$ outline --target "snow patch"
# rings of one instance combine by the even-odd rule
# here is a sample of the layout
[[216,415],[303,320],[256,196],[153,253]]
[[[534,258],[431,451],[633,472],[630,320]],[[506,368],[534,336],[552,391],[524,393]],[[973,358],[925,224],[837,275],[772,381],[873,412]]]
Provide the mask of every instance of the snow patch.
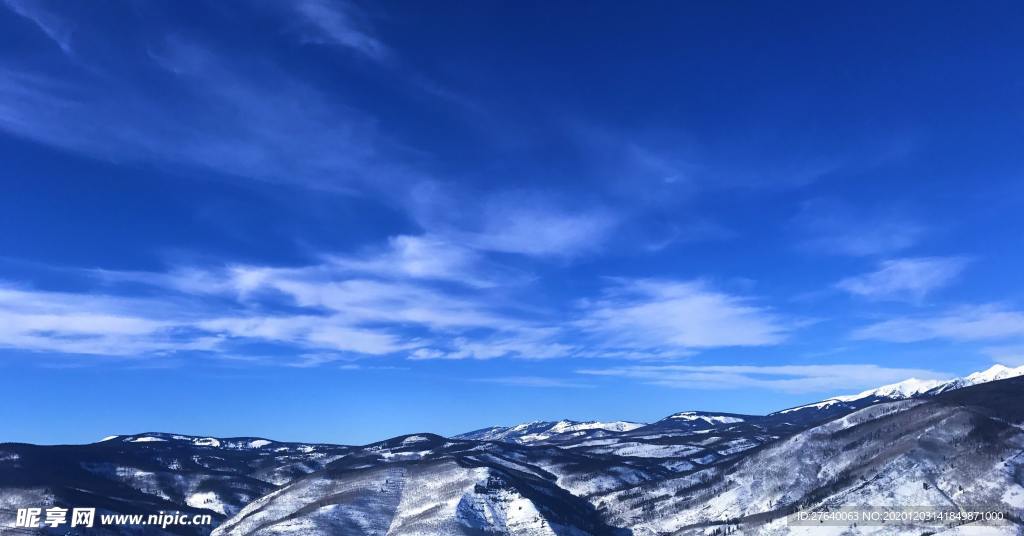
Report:
[[166,442],[166,439],[150,436],[142,436],[144,437],[134,438],[128,441],[134,443],[159,442]]
[[548,431],[558,434],[589,430],[601,430],[619,432],[630,431],[645,426],[639,423],[624,421],[619,421],[603,422],[599,421],[577,422],[566,420],[562,420],[554,424]]
[[192,507],[214,511],[223,515],[227,513],[224,503],[218,497],[215,492],[199,492],[191,494],[186,497],[186,504]]
[[721,415],[706,415],[691,411],[678,413],[669,417],[668,419],[688,421],[702,421],[711,424],[733,424],[743,422],[745,420],[741,418]]
[[1024,509],[1024,488],[1018,485],[1015,485],[1006,490],[1001,497],[1002,502],[1014,508],[1020,509]]

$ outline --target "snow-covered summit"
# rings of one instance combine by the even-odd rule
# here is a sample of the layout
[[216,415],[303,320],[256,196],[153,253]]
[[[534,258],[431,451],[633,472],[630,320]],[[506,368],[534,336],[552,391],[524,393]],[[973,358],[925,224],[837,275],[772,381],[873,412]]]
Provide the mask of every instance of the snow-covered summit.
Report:
[[736,416],[713,414],[691,411],[687,411],[671,415],[666,419],[676,420],[702,422],[709,424],[731,424],[744,422],[744,419]]
[[875,388],[851,395],[836,396],[814,403],[783,410],[777,413],[788,413],[809,408],[826,409],[837,404],[846,404],[875,398],[898,400],[927,395],[933,395],[961,388],[1015,377],[1024,376],[1024,366],[1013,368],[1001,364],[997,364],[985,370],[972,373],[966,376],[944,381],[940,380],[924,380],[913,378],[904,381]]
[[562,420],[558,421],[535,421],[507,427],[492,427],[461,434],[455,438],[494,441],[501,441],[517,443],[533,443],[546,441],[550,439],[568,436],[577,436],[594,432],[606,432],[617,433],[630,431],[642,427],[643,423],[623,421],[583,421]]
[[946,382],[939,380],[923,380],[915,378],[911,378],[900,382],[886,385],[876,388],[867,390],[854,395],[838,396],[833,399],[846,402],[872,397],[898,399],[908,398],[922,394],[932,390]]
[[988,369],[970,374],[965,379],[976,384],[981,383],[1016,377],[1024,375],[1024,365],[1014,368],[1008,367],[1001,364],[996,364]]
[[115,442],[137,444],[161,444],[182,445],[186,444],[198,447],[204,447],[216,449],[245,450],[251,450],[260,449],[271,446],[282,446],[288,448],[305,444],[292,444],[280,443],[262,438],[255,437],[219,438],[166,433],[144,433],[129,435],[114,435],[103,438],[99,443],[106,443]]
[[601,430],[619,432],[629,431],[644,426],[640,423],[624,421],[608,421],[610,422],[594,421],[578,422],[566,420],[557,421],[549,430],[554,433],[567,433],[586,430]]
[[836,396],[817,402],[783,410],[776,413],[783,414],[795,412],[801,410],[814,409],[825,410],[837,405],[845,406],[860,401],[878,399],[884,399],[899,400],[921,395],[935,390],[948,383],[941,380],[923,380],[915,378],[911,378],[900,382],[886,385],[863,391],[857,394]]
[[845,401],[857,400],[872,396],[883,398],[900,399],[926,394],[935,394],[961,388],[1015,377],[1024,376],[1024,366],[1013,368],[1001,364],[997,364],[985,370],[972,373],[966,376],[945,381],[937,380],[920,380],[913,378],[894,384],[884,386],[854,395],[834,397],[836,400]]
[[939,391],[942,392],[954,389],[995,381],[1016,377],[1024,376],[1024,366],[1013,368],[1001,364],[997,364],[985,370],[976,372],[969,375],[946,382]]

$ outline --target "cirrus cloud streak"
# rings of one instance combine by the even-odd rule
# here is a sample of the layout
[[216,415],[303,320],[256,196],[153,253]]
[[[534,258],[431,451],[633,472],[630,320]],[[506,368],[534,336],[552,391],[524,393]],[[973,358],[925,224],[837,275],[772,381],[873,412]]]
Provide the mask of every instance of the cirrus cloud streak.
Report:
[[904,380],[909,378],[928,379],[945,379],[952,375],[932,370],[907,368],[891,368],[870,364],[837,364],[833,365],[784,365],[772,366],[714,365],[672,365],[634,366],[576,370],[579,375],[624,378],[666,387],[692,389],[731,389],[754,388],[793,393],[833,392],[837,390],[856,390]]

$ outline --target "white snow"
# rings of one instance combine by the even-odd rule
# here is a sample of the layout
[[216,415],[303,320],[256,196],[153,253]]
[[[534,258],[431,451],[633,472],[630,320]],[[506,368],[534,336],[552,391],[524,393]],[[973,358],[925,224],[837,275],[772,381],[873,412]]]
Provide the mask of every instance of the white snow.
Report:
[[783,414],[788,413],[796,411],[807,408],[812,408],[823,409],[839,403],[840,401],[834,398],[821,401],[816,403],[808,404],[787,409],[780,411],[776,413]]
[[199,492],[191,494],[186,497],[186,504],[192,507],[210,510],[217,512],[223,515],[227,513],[224,503],[218,497],[215,492]]
[[561,420],[556,422],[536,421],[518,424],[510,427],[493,427],[471,434],[466,434],[471,438],[496,441],[509,441],[522,444],[535,443],[555,439],[561,440],[572,437],[580,437],[590,431],[623,432],[631,431],[646,425],[642,423],[626,421],[583,421]]
[[1011,368],[1001,364],[997,364],[984,371],[975,372],[963,378],[967,385],[972,385],[1005,379],[1022,376],[1024,376],[1024,365],[1015,368]]
[[884,398],[901,399],[907,398],[924,393],[938,387],[946,382],[938,380],[921,380],[914,377],[904,381],[875,388],[854,395],[838,396],[833,399],[846,402],[862,399],[873,396]]
[[509,490],[501,490],[485,495],[465,494],[460,499],[456,513],[457,519],[465,526],[484,532],[494,532],[510,534],[526,534],[540,536],[555,536],[556,532],[549,527],[544,517],[530,500],[515,491]]
[[1024,376],[1024,365],[1015,368],[1011,368],[1001,364],[996,364],[986,370],[972,373],[967,376],[944,381],[940,380],[924,380],[913,378],[904,381],[875,388],[851,395],[836,396],[814,403],[783,410],[776,413],[783,414],[807,408],[815,408],[822,409],[843,402],[851,402],[870,397],[890,398],[896,400],[909,398],[929,392],[944,392],[969,386],[1016,377]]
[[620,432],[630,431],[644,426],[644,424],[625,421],[616,421],[606,422],[596,421],[578,422],[564,420],[556,422],[549,430],[550,432],[560,434],[564,433],[588,430],[600,430]]
[[197,438],[193,440],[193,444],[197,446],[202,446],[221,447],[221,442],[217,439],[208,437],[206,438]]
[[135,443],[156,442],[165,442],[165,439],[151,436],[142,436],[144,437],[135,438],[128,441]]
[[117,438],[121,436],[115,435],[110,435],[112,436],[107,436],[101,439],[99,442],[104,442],[112,440]]
[[1012,485],[1002,494],[1001,501],[1014,508],[1020,509],[1024,509],[1024,489],[1019,485]]
[[248,443],[249,448],[260,448],[267,445],[269,445],[273,442],[266,440],[260,439],[258,440],[253,440]]
[[744,422],[744,419],[736,417],[717,415],[702,415],[692,411],[691,411],[674,414],[668,419],[690,421],[703,421],[712,424],[731,424]]
[[949,529],[935,534],[935,536],[1019,536],[1019,532],[1016,527],[1008,525],[1004,526],[995,526],[975,525],[965,525]]

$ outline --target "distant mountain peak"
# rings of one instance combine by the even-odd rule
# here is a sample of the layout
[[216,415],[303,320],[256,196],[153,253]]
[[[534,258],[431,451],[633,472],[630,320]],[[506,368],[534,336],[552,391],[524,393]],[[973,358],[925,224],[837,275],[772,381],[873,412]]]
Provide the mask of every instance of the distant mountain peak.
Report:
[[783,410],[775,413],[781,414],[813,408],[818,409],[826,409],[839,404],[846,404],[878,398],[884,399],[899,400],[921,396],[933,395],[961,388],[1020,376],[1024,376],[1024,366],[1013,368],[1000,364],[996,364],[985,370],[972,373],[966,376],[947,380],[925,380],[912,378],[899,382],[882,386],[851,395],[834,396],[817,402]]
[[[606,436],[633,431],[645,426],[657,426],[688,430],[705,430],[734,425],[755,425],[761,417],[717,412],[695,411],[684,411],[671,415],[652,425],[626,421],[577,421],[565,419],[557,421],[532,421],[509,426],[495,426],[457,435],[455,439],[494,441],[523,444],[548,443],[559,443],[583,437]],[[794,412],[805,412],[805,418],[818,419],[836,412],[851,411],[880,401],[897,400],[934,395],[955,389],[1024,375],[1024,366],[1013,368],[999,364],[982,371],[975,372],[963,377],[947,380],[911,378],[900,382],[880,386],[854,394],[835,396],[820,401],[774,412],[771,416],[787,415],[787,421],[795,418]]]
[[510,442],[523,444],[541,442],[560,437],[571,436],[576,436],[588,433],[613,433],[626,432],[642,427],[643,423],[624,421],[584,421],[561,420],[557,421],[534,421],[506,427],[490,427],[454,436],[459,439],[467,439]]
[[1024,365],[1014,368],[1009,367],[1002,364],[997,364],[985,370],[973,373],[965,377],[966,380],[976,383],[981,383],[1014,377],[1024,376]]
[[711,413],[695,411],[686,411],[671,415],[666,419],[688,421],[701,421],[710,424],[731,424],[744,422],[744,418],[733,415]]
[[903,381],[870,389],[854,395],[832,397],[836,400],[847,402],[872,397],[899,399],[909,398],[915,396],[925,393],[947,382],[940,380],[924,380],[915,378],[911,378]]
[[638,423],[626,421],[585,421],[581,422],[566,420],[562,420],[557,422],[551,427],[550,431],[556,433],[567,433],[588,430],[600,430],[618,432],[629,431],[643,426],[643,423]]
[[114,442],[140,444],[187,444],[198,447],[221,448],[237,450],[242,449],[258,449],[272,445],[277,445],[277,442],[257,437],[221,438],[165,433],[143,433],[128,435],[112,435],[101,439],[98,443],[109,443]]
[[961,388],[1020,376],[1024,376],[1024,366],[1013,368],[1001,364],[997,364],[983,371],[978,371],[963,377],[951,380],[936,388],[932,394],[935,394]]

